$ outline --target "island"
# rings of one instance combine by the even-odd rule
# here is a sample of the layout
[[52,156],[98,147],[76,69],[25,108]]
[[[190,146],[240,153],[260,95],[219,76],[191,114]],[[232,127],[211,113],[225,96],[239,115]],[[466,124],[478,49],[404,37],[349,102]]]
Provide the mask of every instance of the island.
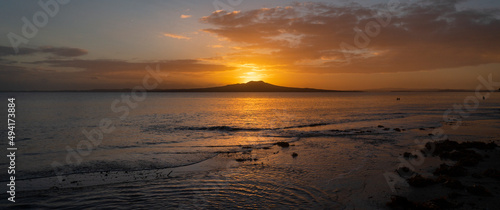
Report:
[[263,81],[251,81],[246,83],[233,84],[224,86],[204,88],[186,89],[162,89],[154,90],[151,92],[359,92],[357,91],[347,91],[331,90],[308,88],[300,88],[279,86],[267,83]]

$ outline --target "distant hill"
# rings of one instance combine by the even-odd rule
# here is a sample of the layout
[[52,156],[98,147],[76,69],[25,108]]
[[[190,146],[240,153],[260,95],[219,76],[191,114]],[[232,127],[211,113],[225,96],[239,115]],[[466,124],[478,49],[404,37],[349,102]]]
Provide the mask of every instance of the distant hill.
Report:
[[322,89],[304,88],[284,87],[271,84],[261,81],[249,81],[251,82],[223,86],[217,87],[204,88],[188,89],[176,89],[158,90],[154,90],[154,92],[348,92],[346,91],[326,90]]

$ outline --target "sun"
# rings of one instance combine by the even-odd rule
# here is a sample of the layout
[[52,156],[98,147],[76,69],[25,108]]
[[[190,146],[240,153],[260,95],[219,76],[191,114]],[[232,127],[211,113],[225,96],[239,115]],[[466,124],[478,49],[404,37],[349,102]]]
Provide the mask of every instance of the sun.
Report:
[[241,73],[242,72],[239,77],[241,82],[245,83],[251,81],[259,81],[263,80],[266,76],[266,74],[262,73],[266,70],[254,64],[243,64],[238,66]]
[[241,76],[240,77],[245,83],[251,81],[260,81],[262,80],[262,76],[255,72],[246,72]]

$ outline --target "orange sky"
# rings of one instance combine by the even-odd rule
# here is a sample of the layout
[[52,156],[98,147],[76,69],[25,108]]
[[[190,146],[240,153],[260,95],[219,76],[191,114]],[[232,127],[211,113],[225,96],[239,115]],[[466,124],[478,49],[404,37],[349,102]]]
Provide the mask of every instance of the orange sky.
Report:
[[[13,51],[12,33],[22,36],[23,16],[29,17],[41,8],[29,1],[22,1],[6,5],[2,11],[8,21],[0,32],[7,35],[0,42],[0,90],[49,90],[72,89],[130,88],[139,83],[145,73],[145,66],[159,64],[165,81],[158,88],[189,88],[214,86],[260,80],[279,85],[344,90],[358,90],[392,88],[425,89],[473,89],[478,84],[477,76],[493,74],[493,79],[500,82],[500,30],[499,5],[488,1],[416,1],[337,2],[333,1],[301,3],[254,1],[243,1],[239,4],[224,8],[218,8],[204,1],[191,0],[183,2],[169,1],[158,3],[139,3],[131,1],[129,6],[118,7],[112,2],[91,1],[66,5],[33,37],[17,46],[18,52]],[[89,9],[100,6],[90,13]]]

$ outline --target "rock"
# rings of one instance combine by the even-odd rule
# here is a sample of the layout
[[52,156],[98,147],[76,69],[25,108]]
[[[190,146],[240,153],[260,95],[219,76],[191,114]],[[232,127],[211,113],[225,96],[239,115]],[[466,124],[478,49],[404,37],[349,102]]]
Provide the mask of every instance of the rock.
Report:
[[492,196],[492,195],[487,189],[480,185],[474,185],[466,188],[466,190],[470,193],[474,195],[481,196]]
[[463,196],[463,195],[456,192],[452,192],[448,194],[448,197],[452,199],[455,199],[460,197]]
[[444,152],[449,152],[455,149],[459,145],[457,142],[453,141],[445,140],[446,141],[432,142],[428,142],[424,145],[427,149],[432,151],[432,148],[434,148],[433,155],[439,155]]
[[443,198],[438,198],[425,202],[420,205],[419,204],[419,209],[453,209],[458,207],[460,206],[456,204],[448,201],[446,198],[442,197]]
[[460,181],[453,179],[450,180],[445,182],[443,185],[444,186],[448,188],[457,189],[463,189],[464,187],[464,186]]
[[383,128],[385,127],[383,125],[379,125],[376,127]]
[[449,176],[454,177],[464,176],[467,175],[467,169],[459,165],[450,166],[446,164],[441,164],[440,167],[435,170],[433,174],[437,176],[441,175],[445,175]]
[[443,183],[443,187],[444,186],[448,188],[457,189],[463,189],[464,187],[464,185],[459,181],[455,179],[451,178],[447,176],[439,176],[437,179],[438,182]]
[[413,158],[415,159],[419,157],[416,155],[411,154],[413,153],[405,152],[403,155],[404,157],[408,159]]
[[450,152],[445,151],[438,155],[443,159],[448,159],[458,161],[457,165],[458,164],[464,166],[474,166],[478,164],[482,159],[482,156],[475,152],[476,151],[468,150],[460,150],[456,151],[457,150]]
[[465,148],[474,148],[482,150],[492,150],[496,148],[497,146],[497,144],[493,142],[488,143],[480,142],[464,142],[460,144],[460,145]]
[[391,201],[386,204],[387,206],[392,208],[393,209],[411,209],[415,208],[415,203],[408,200],[406,197],[394,195],[394,196],[391,197]]
[[395,131],[399,132],[403,131],[399,128],[394,128]]
[[239,159],[234,159],[238,162],[243,162],[248,161],[252,161],[252,159],[250,158],[245,158],[247,159],[243,158],[237,158]]
[[290,146],[288,142],[278,142],[274,144],[277,145],[283,148],[289,147]]
[[500,171],[496,169],[491,168],[486,170],[483,173],[484,176],[492,178],[499,180],[500,180]]
[[297,153],[293,152],[292,155],[293,158],[295,158],[299,155]]
[[405,197],[401,196],[391,196],[391,201],[386,204],[389,207],[393,209],[415,210],[421,210],[442,209],[450,209],[459,207],[461,206],[451,202],[449,202],[445,197],[433,199],[426,202],[421,203],[410,201]]
[[476,173],[472,173],[471,176],[472,177],[477,179],[481,179],[484,177],[480,174]]
[[408,177],[413,175],[414,174],[416,173],[414,172],[410,169],[407,167],[401,167],[397,169],[396,172],[402,177]]
[[476,152],[469,149],[473,148],[481,150],[489,150],[494,149],[498,146],[493,142],[488,143],[480,142],[465,142],[459,143],[455,141],[445,140],[444,141],[432,142],[427,142],[425,145],[425,149],[430,153],[432,150],[432,155],[437,156],[443,159],[448,159],[458,161],[457,164],[459,166],[467,166],[465,167],[476,166],[480,161],[484,160],[482,156]]
[[431,185],[436,184],[436,181],[432,179],[428,178],[425,178],[420,175],[416,175],[408,179],[407,180],[407,181],[410,186],[417,187],[425,187]]
[[463,151],[469,149],[474,148],[482,150],[490,150],[495,148],[498,146],[493,142],[488,143],[480,142],[467,142],[459,143],[455,141],[445,140],[444,141],[432,142],[427,142],[425,146],[428,150],[431,150],[434,146],[434,150],[433,154],[435,155],[439,155],[445,152],[451,152],[455,150],[458,151]]

